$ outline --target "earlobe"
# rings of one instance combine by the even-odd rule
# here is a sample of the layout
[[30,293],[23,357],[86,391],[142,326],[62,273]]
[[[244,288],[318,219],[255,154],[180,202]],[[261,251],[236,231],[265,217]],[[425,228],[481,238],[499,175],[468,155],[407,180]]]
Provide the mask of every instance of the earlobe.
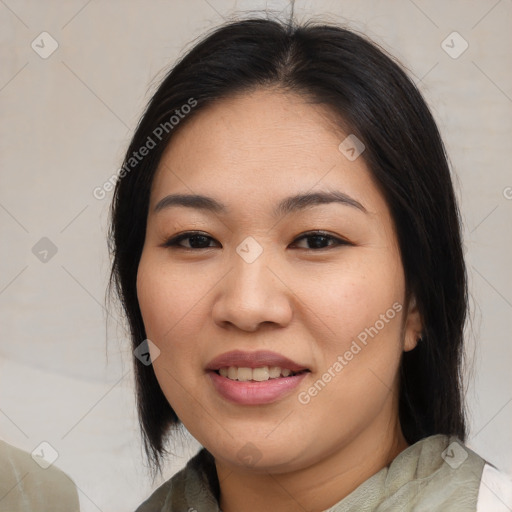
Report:
[[403,351],[410,351],[416,348],[417,344],[421,342],[423,326],[421,315],[417,306],[416,298],[414,295],[409,302],[409,306],[405,326],[404,342]]

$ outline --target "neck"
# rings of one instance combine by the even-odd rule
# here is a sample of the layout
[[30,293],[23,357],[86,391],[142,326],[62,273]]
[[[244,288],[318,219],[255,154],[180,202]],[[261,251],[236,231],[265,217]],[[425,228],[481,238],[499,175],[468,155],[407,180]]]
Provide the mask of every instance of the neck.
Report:
[[366,480],[386,466],[402,451],[408,446],[399,425],[385,432],[380,424],[360,432],[357,437],[328,456],[299,470],[288,473],[241,471],[239,467],[230,467],[216,461],[216,467],[220,485],[220,507],[223,512],[258,512],[262,510],[276,510],[280,512],[295,512],[299,510],[318,512],[326,510],[347,496]]

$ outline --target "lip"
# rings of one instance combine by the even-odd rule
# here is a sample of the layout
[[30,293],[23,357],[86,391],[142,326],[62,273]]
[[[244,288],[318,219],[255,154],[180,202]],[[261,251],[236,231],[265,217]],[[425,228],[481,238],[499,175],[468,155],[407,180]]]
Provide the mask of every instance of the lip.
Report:
[[300,364],[280,354],[269,351],[243,352],[245,351],[235,350],[219,355],[207,364],[206,371],[216,371],[224,367],[236,366],[237,367],[256,368],[264,366],[275,366],[288,369],[294,372],[298,372],[304,370],[310,370],[305,366]]
[[209,370],[208,374],[217,393],[227,400],[240,405],[261,405],[271,403],[283,398],[296,388],[300,383],[310,372],[306,372],[291,376],[278,378],[260,382],[250,381],[235,381],[217,374],[214,370]]

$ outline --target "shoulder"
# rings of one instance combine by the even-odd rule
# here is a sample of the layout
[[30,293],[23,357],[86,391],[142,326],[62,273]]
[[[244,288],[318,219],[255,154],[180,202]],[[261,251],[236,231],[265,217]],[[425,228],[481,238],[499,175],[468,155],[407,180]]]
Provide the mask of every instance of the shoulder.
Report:
[[401,452],[392,462],[383,475],[384,496],[379,511],[412,510],[449,511],[476,511],[480,483],[484,466],[486,461],[456,437],[442,434],[436,434],[422,439]]
[[79,500],[76,486],[71,478],[63,471],[52,465],[48,466],[43,459],[34,458],[31,454],[0,440],[0,498],[0,512],[18,510],[30,510],[60,512],[79,512]]
[[186,466],[152,493],[150,497],[139,506],[135,512],[186,512],[202,506],[201,510],[216,512],[218,508],[218,480],[213,456],[203,447],[194,457],[189,460]]
[[472,450],[455,436],[446,436],[441,435],[430,438],[440,444],[439,449],[444,448],[441,456],[445,464],[443,474],[446,488],[452,488],[452,499],[459,487],[460,491],[459,498],[461,502],[468,501],[471,505],[471,509],[475,510],[476,503],[476,512],[510,512],[512,508],[512,475],[501,471],[477,453]]
[[485,463],[483,470],[479,489],[477,507],[477,512],[509,512],[512,508],[512,475],[502,472],[489,463]]

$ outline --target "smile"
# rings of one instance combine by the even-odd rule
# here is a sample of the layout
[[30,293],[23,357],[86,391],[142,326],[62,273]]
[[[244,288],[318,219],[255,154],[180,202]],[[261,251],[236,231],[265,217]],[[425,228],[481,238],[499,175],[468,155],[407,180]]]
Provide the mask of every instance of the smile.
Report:
[[251,381],[261,382],[279,378],[293,376],[302,372],[295,372],[287,368],[282,368],[278,366],[264,366],[256,368],[240,367],[231,366],[218,369],[218,374],[231,380],[244,382]]

